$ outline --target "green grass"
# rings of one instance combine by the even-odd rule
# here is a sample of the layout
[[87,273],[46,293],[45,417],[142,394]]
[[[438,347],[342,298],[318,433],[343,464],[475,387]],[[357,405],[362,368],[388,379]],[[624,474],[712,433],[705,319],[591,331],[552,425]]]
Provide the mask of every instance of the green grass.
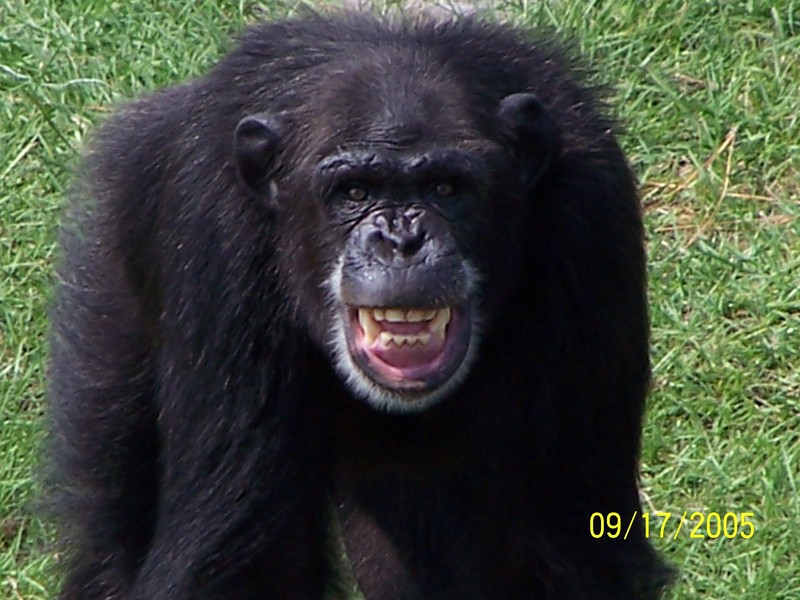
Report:
[[[682,572],[670,599],[727,598],[800,599],[800,200],[800,1],[619,0],[615,2],[575,0],[506,2],[497,7],[512,21],[550,25],[577,40],[580,50],[614,89],[613,103],[628,128],[623,141],[641,178],[649,238],[654,384],[645,428],[642,469],[646,510],[754,513],[755,533],[753,539],[690,539],[687,524],[675,540],[677,516],[666,525],[668,537],[654,542]],[[0,599],[52,599],[57,582],[51,530],[33,515],[44,408],[43,390],[47,302],[50,286],[58,208],[85,134],[119,100],[202,72],[227,46],[228,35],[256,17],[290,13],[291,4],[221,1],[0,0],[0,579]]]

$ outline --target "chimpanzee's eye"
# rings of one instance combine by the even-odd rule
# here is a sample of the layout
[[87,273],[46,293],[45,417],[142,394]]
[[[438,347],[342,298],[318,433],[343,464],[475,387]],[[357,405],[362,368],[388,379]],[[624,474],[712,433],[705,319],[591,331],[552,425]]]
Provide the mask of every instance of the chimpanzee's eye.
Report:
[[357,186],[353,186],[347,189],[347,195],[350,200],[357,201],[362,201],[366,199],[368,195],[367,189]]
[[453,195],[455,191],[455,188],[453,184],[446,182],[441,182],[436,185],[434,189],[436,195],[439,197],[445,198]]

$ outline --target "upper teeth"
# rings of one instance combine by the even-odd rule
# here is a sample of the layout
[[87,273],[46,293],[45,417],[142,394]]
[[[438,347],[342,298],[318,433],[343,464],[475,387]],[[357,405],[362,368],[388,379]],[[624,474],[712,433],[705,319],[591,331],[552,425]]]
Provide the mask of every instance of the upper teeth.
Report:
[[[407,310],[393,308],[384,310],[380,309],[374,309],[374,317],[376,321],[403,322],[419,322],[431,320],[439,311],[433,309],[429,310],[421,310],[417,309]],[[441,309],[445,311],[450,309]]]
[[[371,345],[377,339],[385,348],[390,343],[394,343],[399,346],[405,344],[411,345],[419,343],[427,346],[433,335],[440,341],[444,336],[446,328],[452,318],[452,310],[448,307],[440,309],[413,309],[407,310],[395,308],[378,309],[368,308],[358,308],[358,320],[363,330],[366,344]],[[403,335],[384,330],[378,323],[384,321],[391,323],[426,323],[425,329],[418,334]]]

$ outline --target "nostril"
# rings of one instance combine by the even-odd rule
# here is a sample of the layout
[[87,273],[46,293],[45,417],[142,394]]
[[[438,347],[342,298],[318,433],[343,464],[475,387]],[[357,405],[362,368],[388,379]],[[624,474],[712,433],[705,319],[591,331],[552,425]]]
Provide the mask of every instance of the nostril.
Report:
[[366,237],[366,247],[368,252],[380,260],[387,262],[391,262],[396,252],[396,245],[392,239],[381,230],[372,230]]
[[372,222],[369,231],[364,232],[363,242],[365,250],[383,262],[390,263],[399,260],[405,261],[414,257],[420,253],[429,238],[426,227],[416,219],[411,218],[407,215],[402,215],[398,217],[392,217],[382,214],[376,216]]
[[367,244],[370,246],[374,246],[383,243],[385,240],[385,236],[381,230],[372,230],[367,236]]
[[405,235],[398,245],[398,248],[401,254],[408,257],[417,253],[422,247],[424,245],[425,237],[423,232],[418,232],[414,234]]

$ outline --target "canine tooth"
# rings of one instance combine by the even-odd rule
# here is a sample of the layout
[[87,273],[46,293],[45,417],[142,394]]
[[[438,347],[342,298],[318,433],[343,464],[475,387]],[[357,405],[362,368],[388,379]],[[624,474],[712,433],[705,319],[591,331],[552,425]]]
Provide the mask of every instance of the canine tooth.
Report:
[[387,321],[392,322],[405,322],[405,315],[403,310],[399,309],[385,309],[385,317]]
[[374,320],[377,321],[383,321],[385,320],[385,316],[384,311],[383,309],[373,309],[372,311]]
[[366,345],[372,345],[376,337],[380,332],[380,328],[373,318],[370,310],[362,308],[358,310],[358,320],[364,332],[364,336]]
[[441,336],[444,332],[451,319],[452,314],[450,307],[443,308],[445,309],[440,309],[430,322],[429,330],[434,334]]

